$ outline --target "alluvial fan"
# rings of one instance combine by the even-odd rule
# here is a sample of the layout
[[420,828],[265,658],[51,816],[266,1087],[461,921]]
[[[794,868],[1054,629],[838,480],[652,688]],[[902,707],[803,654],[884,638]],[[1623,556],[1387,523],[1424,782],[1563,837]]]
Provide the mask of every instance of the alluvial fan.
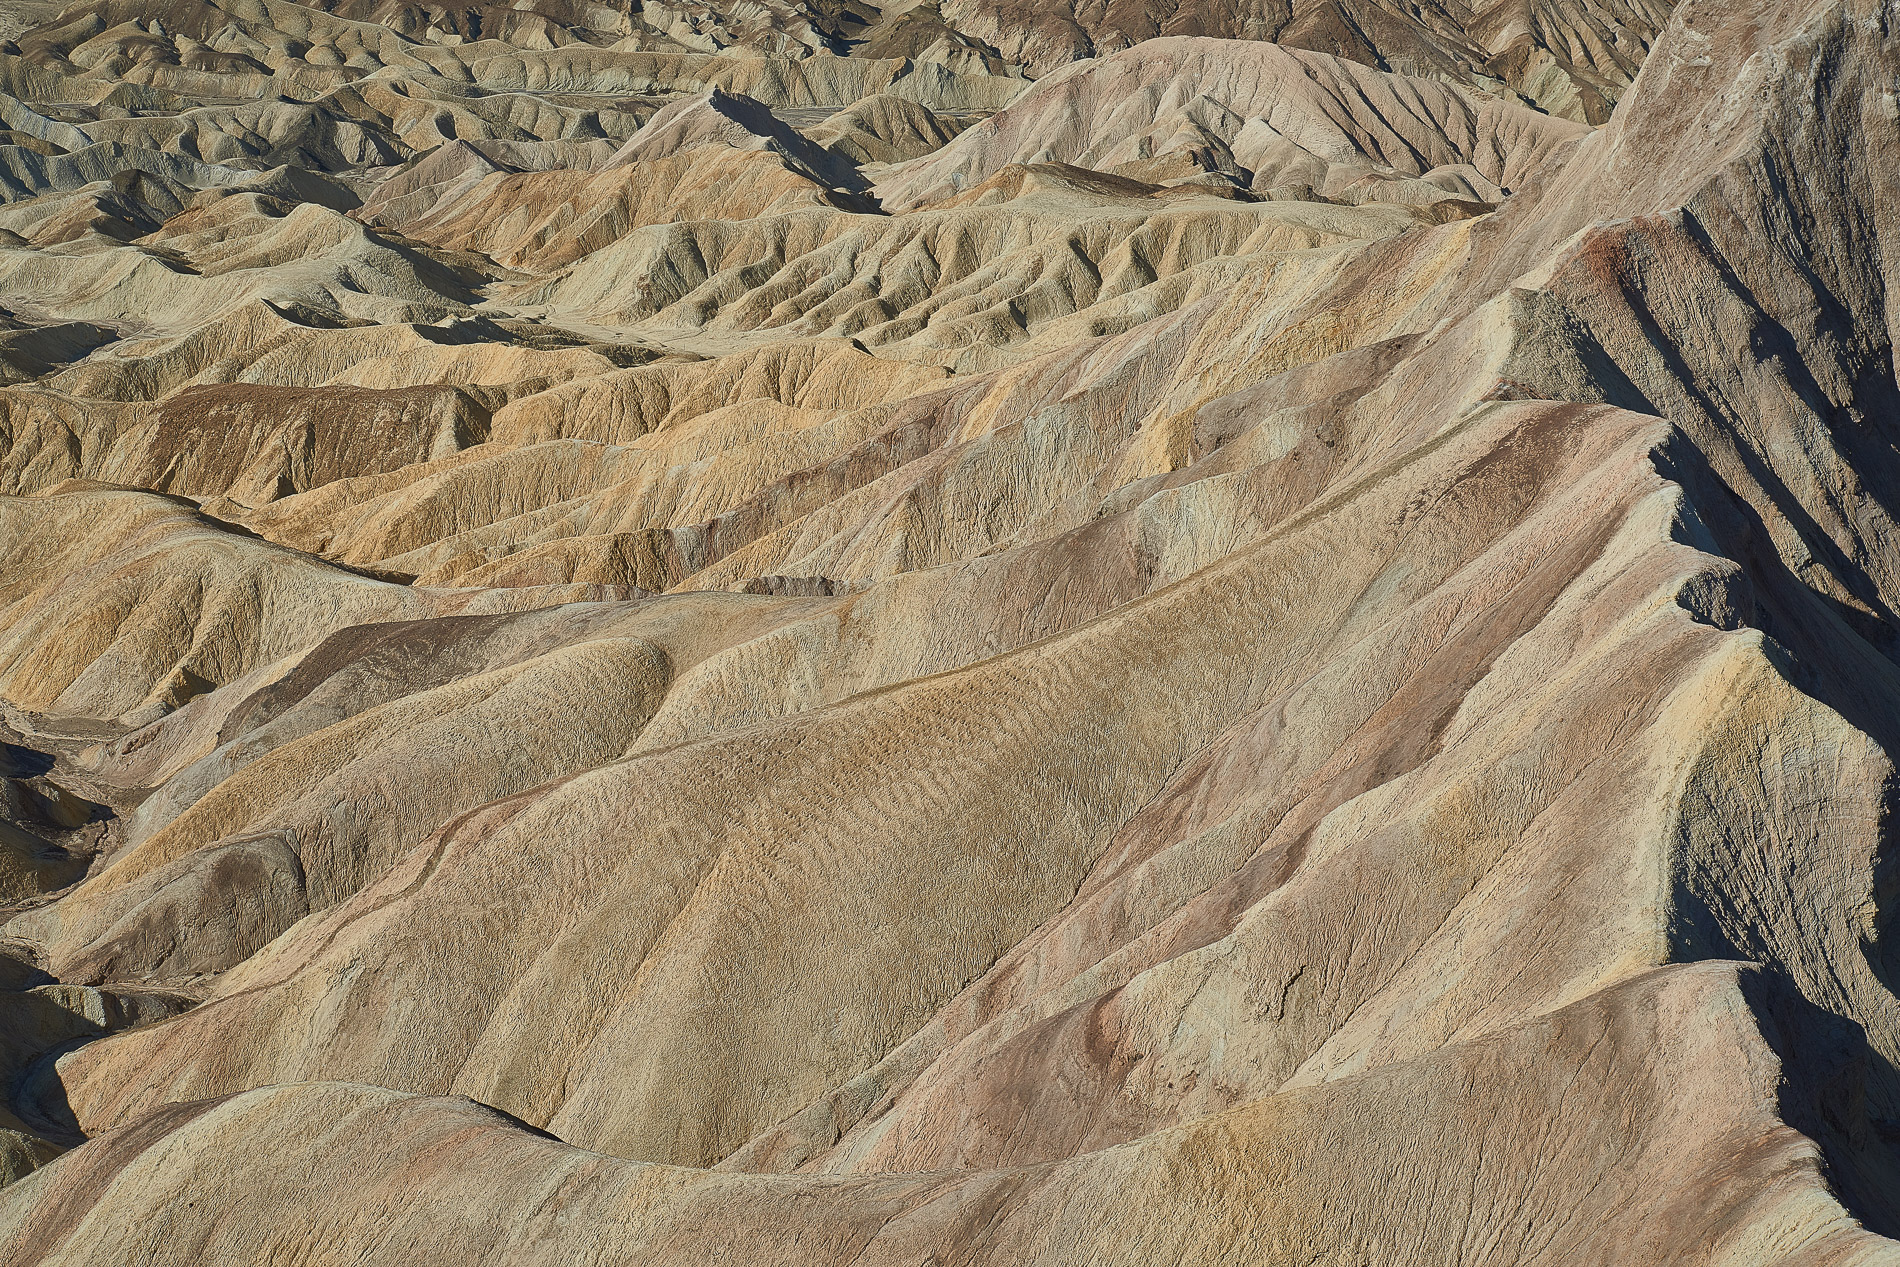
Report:
[[0,0],[0,1267],[34,1264],[1088,1264],[1900,1264],[1900,656],[1900,0],[1113,0],[81,0]]

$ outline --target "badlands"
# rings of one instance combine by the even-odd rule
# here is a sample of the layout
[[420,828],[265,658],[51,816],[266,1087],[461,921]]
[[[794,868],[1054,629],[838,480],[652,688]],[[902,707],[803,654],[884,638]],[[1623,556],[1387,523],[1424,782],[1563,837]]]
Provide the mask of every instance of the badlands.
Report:
[[1900,1264],[1900,664],[1900,0],[78,0],[0,0],[0,1267],[40,1264],[893,1264]]

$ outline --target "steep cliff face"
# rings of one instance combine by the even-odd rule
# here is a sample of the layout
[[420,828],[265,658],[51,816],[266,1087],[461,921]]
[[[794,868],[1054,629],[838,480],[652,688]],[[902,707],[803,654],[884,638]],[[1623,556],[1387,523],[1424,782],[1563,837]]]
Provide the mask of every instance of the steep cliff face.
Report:
[[0,774],[1,1263],[1900,1263],[1900,890],[1892,823],[1900,724],[1900,404],[1887,254],[1900,258],[1900,13],[1882,0],[1688,0],[1676,6],[1150,8],[437,6],[109,0],[24,19],[0,52],[0,365]]

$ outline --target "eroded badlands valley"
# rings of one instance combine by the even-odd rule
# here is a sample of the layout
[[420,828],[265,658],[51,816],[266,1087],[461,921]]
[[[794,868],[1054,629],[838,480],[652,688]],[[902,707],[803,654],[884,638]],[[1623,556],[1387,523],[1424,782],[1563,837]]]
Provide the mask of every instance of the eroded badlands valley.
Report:
[[1900,0],[79,0],[0,0],[0,1264],[651,1264],[1900,1264],[1900,428]]

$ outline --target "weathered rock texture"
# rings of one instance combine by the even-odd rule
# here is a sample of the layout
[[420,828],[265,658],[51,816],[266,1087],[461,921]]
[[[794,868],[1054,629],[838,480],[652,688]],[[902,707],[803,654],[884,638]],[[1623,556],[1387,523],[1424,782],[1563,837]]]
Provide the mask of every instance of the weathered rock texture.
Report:
[[1899,9],[1889,0],[1686,0],[1681,4],[836,5],[95,0],[0,25],[0,1088],[0,1264],[1900,1263],[1900,858],[1893,825],[1900,749]]

